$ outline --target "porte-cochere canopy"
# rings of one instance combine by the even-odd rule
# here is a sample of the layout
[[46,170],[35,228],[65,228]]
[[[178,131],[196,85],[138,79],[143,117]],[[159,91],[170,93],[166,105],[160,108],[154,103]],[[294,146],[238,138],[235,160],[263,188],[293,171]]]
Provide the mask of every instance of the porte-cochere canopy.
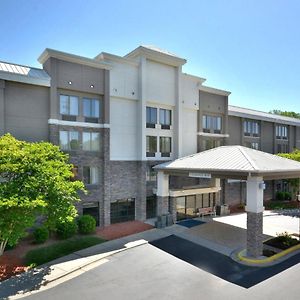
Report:
[[166,203],[170,195],[169,188],[169,175],[173,175],[214,178],[216,182],[220,178],[247,180],[247,201],[246,205],[247,219],[247,255],[254,257],[258,257],[262,255],[263,247],[263,191],[265,187],[263,180],[269,180],[293,178],[300,178],[300,163],[286,158],[241,146],[222,146],[175,160],[171,162],[167,162],[153,167],[158,172],[157,181],[157,197],[161,206],[167,207]]
[[172,173],[173,172],[179,172],[188,174],[188,172],[197,172],[208,173],[215,177],[221,178],[240,179],[246,180],[249,176],[254,177],[262,177],[266,180],[277,179],[296,178],[300,178],[300,163],[292,160],[280,157],[275,155],[241,146],[220,146],[222,147],[215,148],[178,159],[171,162],[168,162],[155,166],[154,169]]

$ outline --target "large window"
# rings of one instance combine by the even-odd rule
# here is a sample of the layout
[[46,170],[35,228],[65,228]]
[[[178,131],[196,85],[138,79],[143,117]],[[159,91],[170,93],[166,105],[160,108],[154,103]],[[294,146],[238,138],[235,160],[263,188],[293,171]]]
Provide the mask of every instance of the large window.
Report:
[[156,172],[152,167],[153,166],[149,166],[147,167],[146,176],[146,181],[152,182],[156,182],[157,177]]
[[84,166],[83,169],[83,180],[85,184],[99,184],[100,180],[100,176],[99,168],[97,167]]
[[60,114],[61,114],[63,119],[69,120],[76,120],[76,116],[78,116],[78,97],[74,96],[64,95],[60,95]]
[[170,157],[171,149],[171,137],[160,137],[160,148],[161,156],[164,157]]
[[202,122],[203,132],[211,133],[212,132],[218,134],[220,134],[222,129],[222,118],[219,116],[215,116],[203,115]]
[[146,156],[149,157],[155,157],[155,153],[157,152],[157,137],[155,136],[147,136],[146,139]]
[[83,132],[82,140],[83,150],[88,151],[99,151],[100,149],[100,134],[97,132]]
[[277,153],[286,153],[290,152],[288,150],[288,144],[277,144]]
[[244,122],[244,135],[246,136],[250,136],[259,137],[260,135],[260,123],[258,121],[246,120]]
[[155,126],[157,122],[157,108],[151,107],[147,107],[146,110],[146,127],[149,128],[155,128]]
[[288,130],[287,126],[281,125],[276,125],[276,139],[283,139],[287,140],[288,138]]
[[83,98],[83,116],[85,117],[85,121],[88,122],[98,122],[98,119],[100,115],[100,101],[96,99]]
[[245,142],[245,145],[246,147],[254,149],[259,150],[260,147],[258,142]]
[[75,150],[79,149],[79,133],[76,131],[60,131],[59,134],[60,144],[60,148],[63,150]]
[[135,199],[133,198],[130,198],[126,199],[121,199],[111,203],[111,222],[112,224],[122,222],[130,221],[135,219]]
[[160,118],[159,118],[162,130],[163,129],[170,129],[171,123],[171,110],[166,109],[162,109],[160,108],[159,112]]
[[203,150],[208,150],[213,148],[220,147],[222,145],[222,141],[218,139],[204,139],[203,142]]

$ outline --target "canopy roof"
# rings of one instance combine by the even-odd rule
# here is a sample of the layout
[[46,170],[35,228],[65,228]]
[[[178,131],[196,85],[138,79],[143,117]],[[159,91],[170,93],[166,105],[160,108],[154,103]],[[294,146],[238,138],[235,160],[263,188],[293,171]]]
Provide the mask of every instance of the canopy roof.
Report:
[[296,161],[284,158],[278,156],[241,146],[222,146],[172,161],[157,165],[153,168],[157,170],[162,170],[167,173],[176,175],[194,173],[210,173],[213,177],[239,179],[247,179],[248,176],[260,176],[266,179],[300,178],[300,163]]

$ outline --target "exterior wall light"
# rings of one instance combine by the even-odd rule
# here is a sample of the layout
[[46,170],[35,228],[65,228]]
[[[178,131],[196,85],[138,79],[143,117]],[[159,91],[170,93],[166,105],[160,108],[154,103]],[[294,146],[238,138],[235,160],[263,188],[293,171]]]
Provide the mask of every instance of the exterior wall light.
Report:
[[259,185],[259,188],[263,190],[267,189],[266,188],[266,184],[263,182],[262,181]]
[[92,85],[91,83],[90,88],[92,88],[93,90],[94,86],[93,83]]
[[71,85],[72,85],[72,81],[68,81],[68,84]]

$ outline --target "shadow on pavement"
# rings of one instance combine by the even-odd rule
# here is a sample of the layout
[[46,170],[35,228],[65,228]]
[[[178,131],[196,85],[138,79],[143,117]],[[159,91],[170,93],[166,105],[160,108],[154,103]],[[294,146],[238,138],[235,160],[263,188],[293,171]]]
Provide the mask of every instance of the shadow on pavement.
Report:
[[7,299],[11,296],[13,296],[17,294],[21,294],[37,289],[41,286],[45,284],[44,277],[51,272],[50,267],[44,267],[42,268],[36,269],[25,272],[17,276],[12,277],[4,281],[0,282],[0,299]]
[[268,267],[253,267],[240,264],[234,261],[229,257],[176,236],[173,235],[168,237],[157,240],[150,243],[154,246],[170,254],[195,266],[203,270],[230,282],[245,288],[249,288],[275,275],[300,262],[300,254],[293,256],[281,263]]

